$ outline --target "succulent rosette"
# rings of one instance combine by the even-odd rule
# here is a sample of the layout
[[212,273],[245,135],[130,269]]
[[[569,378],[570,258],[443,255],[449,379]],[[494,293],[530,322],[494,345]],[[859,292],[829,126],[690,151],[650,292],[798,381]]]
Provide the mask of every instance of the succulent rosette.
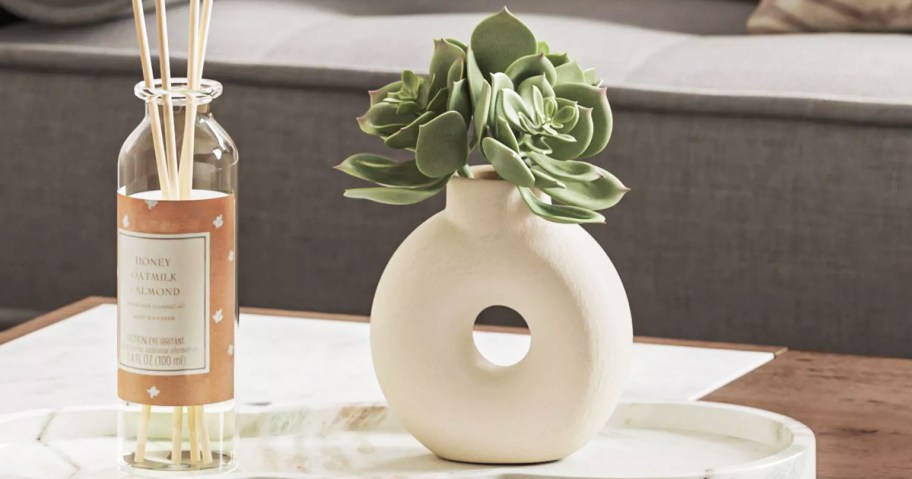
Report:
[[[351,156],[336,167],[347,174],[375,183],[376,187],[349,189],[344,195],[389,204],[413,204],[439,193],[453,175],[472,176],[467,164],[470,154],[476,150],[490,163],[501,178],[514,184],[532,212],[548,220],[563,223],[605,222],[599,211],[616,205],[628,190],[613,174],[585,160],[603,151],[612,132],[612,115],[605,91],[592,69],[584,69],[565,53],[552,53],[546,43],[538,41],[530,29],[505,9],[477,24],[468,46],[451,39],[436,40],[428,76],[405,70],[399,80],[370,93],[370,108],[358,121],[363,132],[380,137],[388,147],[413,151],[415,159],[402,162],[367,152]],[[534,190],[544,192],[552,201],[543,200]]]

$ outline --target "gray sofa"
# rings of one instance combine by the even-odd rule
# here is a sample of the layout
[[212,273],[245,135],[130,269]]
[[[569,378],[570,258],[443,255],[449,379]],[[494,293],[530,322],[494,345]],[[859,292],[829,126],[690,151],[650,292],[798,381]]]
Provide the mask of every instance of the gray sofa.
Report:
[[[630,297],[637,334],[784,345],[795,348],[912,357],[912,188],[912,36],[846,34],[747,36],[743,26],[756,2],[740,0],[529,0],[509,4],[553,48],[573,52],[585,66],[596,66],[607,82],[617,124],[612,142],[598,160],[634,189],[617,208],[607,211],[608,225],[589,228],[616,263]],[[241,301],[244,305],[367,314],[382,267],[402,239],[420,222],[444,206],[441,197],[413,207],[393,207],[342,199],[342,188],[358,183],[330,168],[352,152],[383,150],[375,139],[361,134],[353,118],[365,109],[368,90],[392,80],[403,66],[424,71],[435,36],[467,37],[472,25],[502,2],[222,0],[216,2],[207,75],[225,83],[225,93],[215,106],[216,116],[238,143],[241,154]],[[90,295],[115,293],[114,214],[115,163],[120,144],[139,121],[142,110],[131,89],[140,78],[131,18],[63,29],[22,22],[0,27],[0,305],[9,321]],[[185,31],[185,10],[177,5],[171,11],[172,32]],[[180,52],[187,40],[174,34],[172,46]]]

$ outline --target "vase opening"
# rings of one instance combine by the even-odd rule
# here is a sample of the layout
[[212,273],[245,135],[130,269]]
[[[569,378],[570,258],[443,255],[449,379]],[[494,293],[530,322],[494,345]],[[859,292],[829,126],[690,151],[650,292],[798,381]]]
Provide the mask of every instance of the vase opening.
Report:
[[[476,330],[473,335],[474,343],[477,351],[484,359],[497,366],[508,367],[518,364],[527,356],[531,345],[531,334],[512,335],[508,344],[498,338],[496,339]],[[520,313],[510,307],[499,305],[494,305],[486,308],[479,313],[475,321],[475,326],[489,326],[493,324],[529,329],[528,324]]]
[[492,165],[476,165],[469,168],[472,174],[472,179],[485,180],[503,180],[497,173]]

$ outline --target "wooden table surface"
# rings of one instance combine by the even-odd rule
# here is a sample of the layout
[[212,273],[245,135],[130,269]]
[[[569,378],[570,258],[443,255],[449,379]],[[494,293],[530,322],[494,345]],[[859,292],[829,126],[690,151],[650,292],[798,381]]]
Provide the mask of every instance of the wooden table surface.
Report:
[[[707,396],[705,400],[747,405],[780,413],[802,421],[815,432],[817,440],[818,479],[912,479],[912,360],[829,354],[788,350],[778,347],[641,337],[635,339],[640,342],[773,352],[777,356],[774,360]],[[14,339],[101,304],[114,302],[112,298],[91,297],[49,313],[0,333],[0,345]],[[276,310],[257,308],[241,308],[244,313],[366,322],[368,318],[364,316]],[[478,329],[523,333],[524,329],[484,326]]]

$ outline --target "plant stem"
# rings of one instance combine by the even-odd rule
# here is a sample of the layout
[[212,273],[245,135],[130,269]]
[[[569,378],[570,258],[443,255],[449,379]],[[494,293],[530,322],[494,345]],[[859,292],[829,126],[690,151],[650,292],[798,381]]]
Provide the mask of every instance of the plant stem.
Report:
[[458,174],[466,178],[474,178],[474,176],[469,167],[467,163],[466,165],[464,165],[458,170]]

